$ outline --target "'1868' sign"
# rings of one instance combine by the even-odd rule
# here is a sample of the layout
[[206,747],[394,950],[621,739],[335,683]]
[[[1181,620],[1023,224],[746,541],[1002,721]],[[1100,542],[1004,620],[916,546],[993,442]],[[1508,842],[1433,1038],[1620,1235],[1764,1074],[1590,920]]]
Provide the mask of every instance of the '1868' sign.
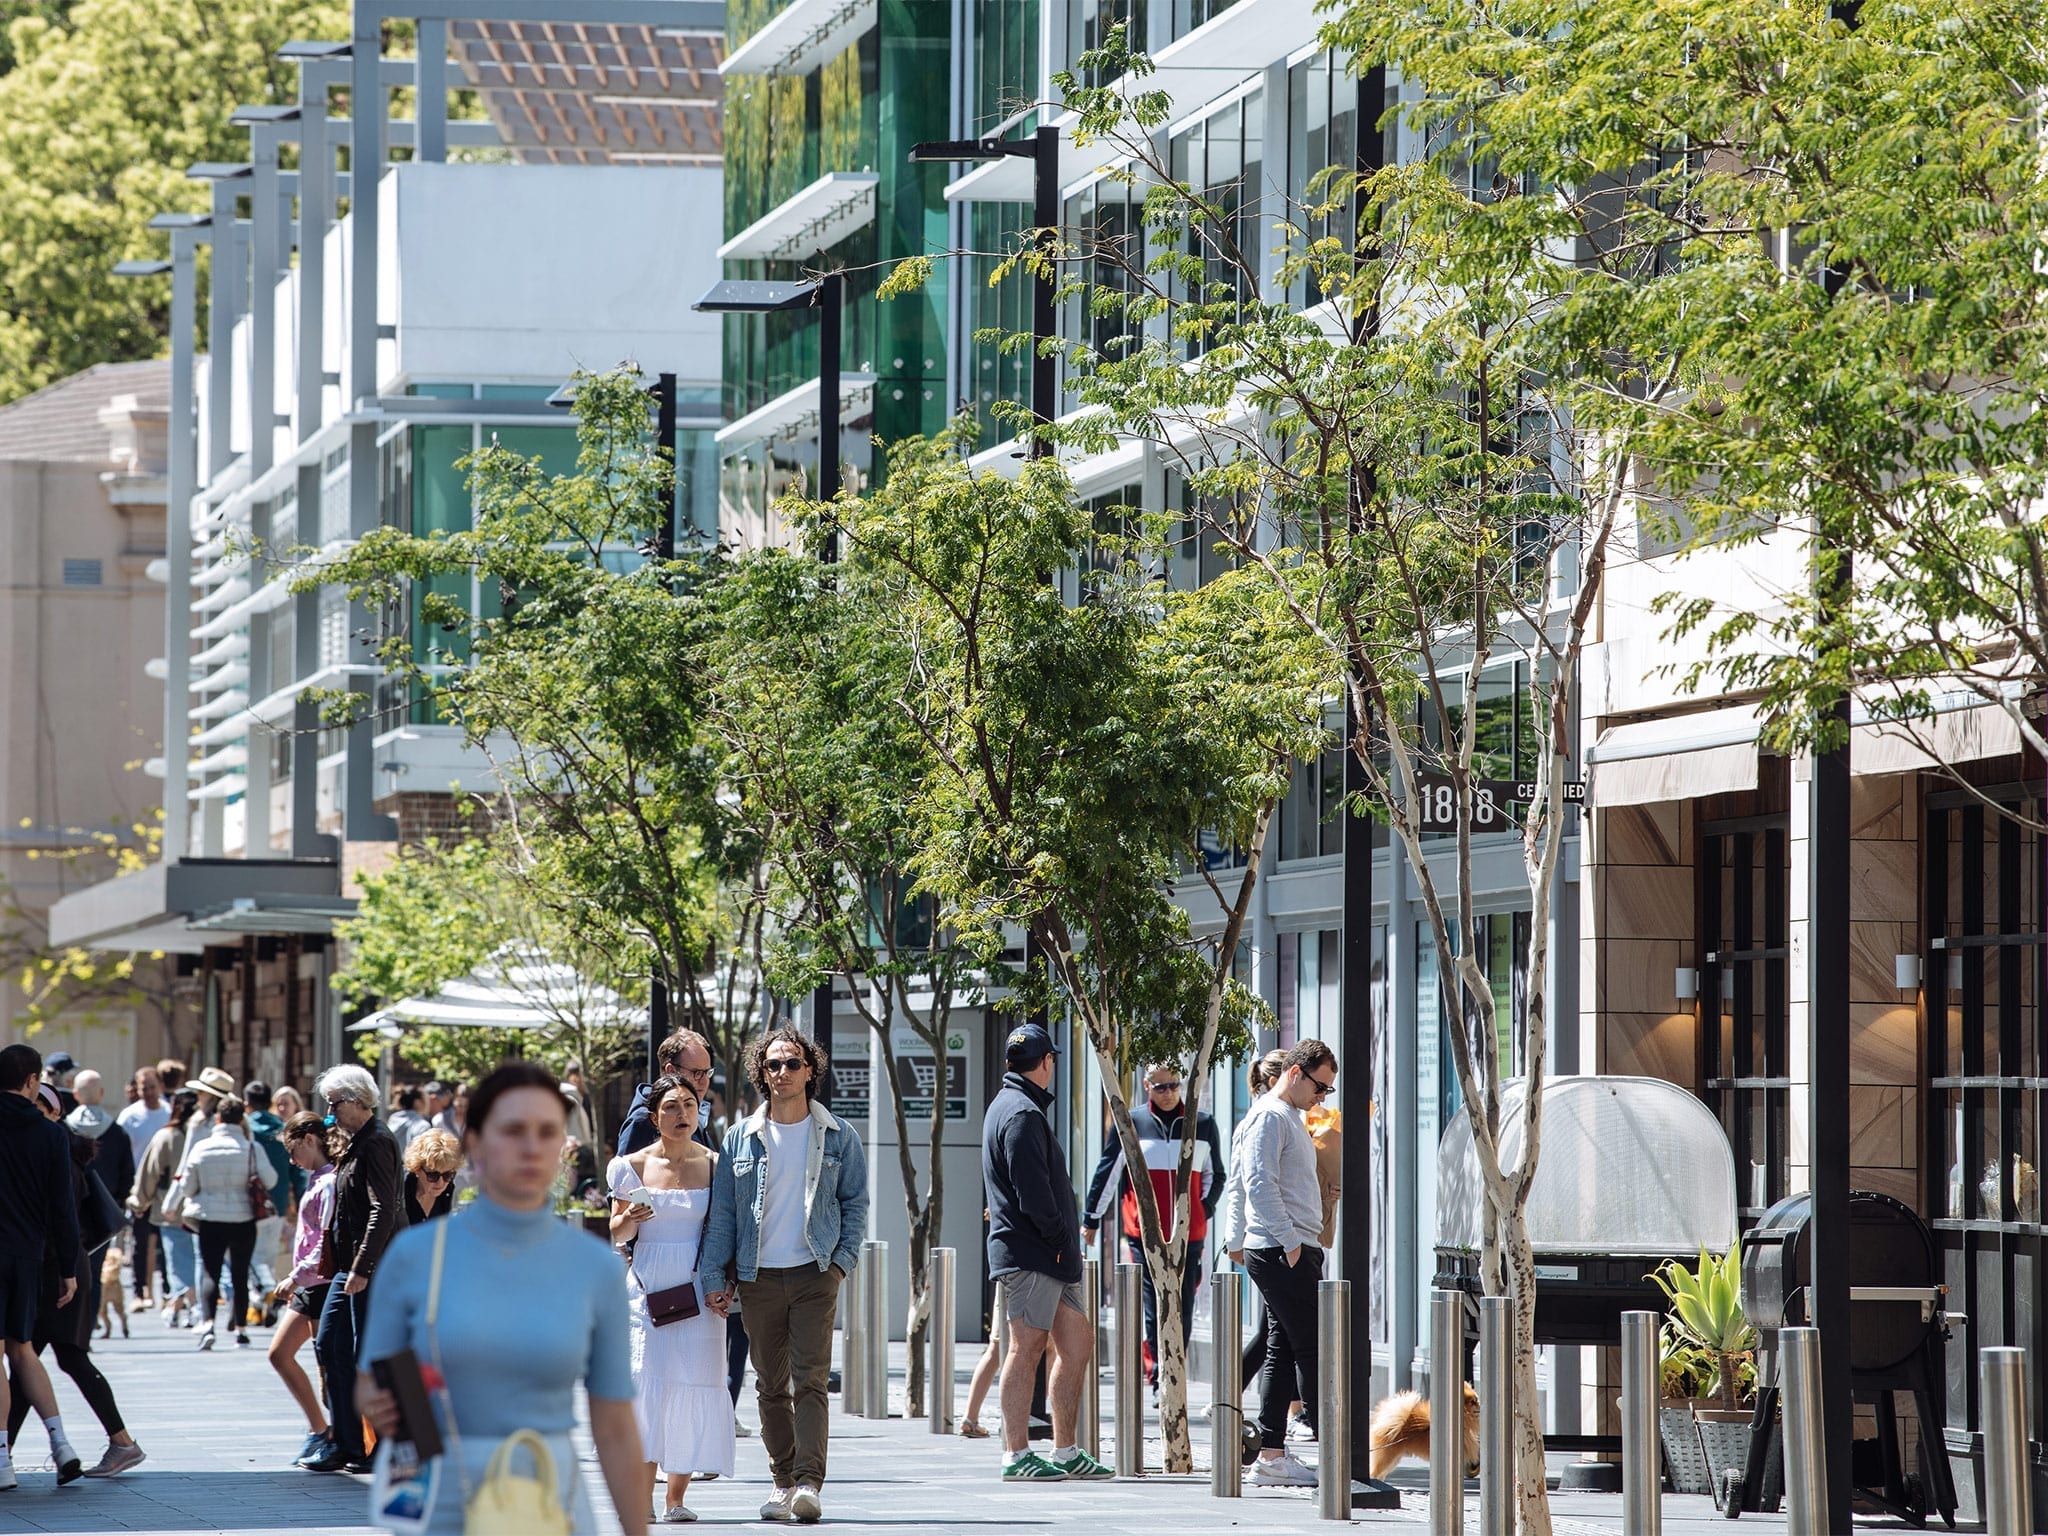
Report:
[[[1534,780],[1473,780],[1472,785],[1472,830],[1477,833],[1509,830],[1516,822],[1515,808],[1535,802],[1537,786]],[[1417,775],[1420,829],[1427,832],[1455,832],[1458,821],[1458,799],[1455,781],[1448,775],[1427,773]],[[1584,803],[1584,782],[1573,780],[1562,783],[1563,800],[1568,804]]]

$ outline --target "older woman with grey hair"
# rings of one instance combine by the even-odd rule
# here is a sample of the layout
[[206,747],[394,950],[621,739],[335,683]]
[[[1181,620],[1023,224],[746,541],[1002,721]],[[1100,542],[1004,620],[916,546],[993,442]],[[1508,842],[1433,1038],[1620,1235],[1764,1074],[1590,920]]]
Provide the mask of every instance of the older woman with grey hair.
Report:
[[369,1471],[369,1459],[354,1398],[359,1341],[367,1316],[367,1293],[372,1275],[393,1235],[404,1229],[402,1173],[396,1140],[378,1117],[380,1098],[374,1078],[360,1065],[344,1064],[329,1068],[317,1080],[316,1093],[326,1101],[338,1127],[349,1134],[349,1145],[337,1156],[332,1199],[325,1232],[335,1271],[322,1307],[314,1344],[330,1393],[333,1443],[320,1457],[300,1463],[312,1471]]

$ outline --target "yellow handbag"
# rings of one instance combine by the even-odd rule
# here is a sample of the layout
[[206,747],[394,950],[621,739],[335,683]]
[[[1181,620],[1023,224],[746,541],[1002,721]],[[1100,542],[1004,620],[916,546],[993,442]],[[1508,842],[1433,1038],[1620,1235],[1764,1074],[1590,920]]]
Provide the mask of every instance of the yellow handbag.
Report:
[[[435,1237],[426,1324],[448,1424],[451,1455],[463,1487],[466,1536],[571,1536],[570,1519],[560,1500],[557,1472],[551,1451],[543,1437],[530,1427],[511,1432],[494,1452],[481,1484],[472,1489],[464,1472],[460,1437],[439,1356],[436,1323],[449,1217],[434,1221]],[[530,1453],[535,1471],[530,1477],[512,1469],[513,1452],[523,1446]]]

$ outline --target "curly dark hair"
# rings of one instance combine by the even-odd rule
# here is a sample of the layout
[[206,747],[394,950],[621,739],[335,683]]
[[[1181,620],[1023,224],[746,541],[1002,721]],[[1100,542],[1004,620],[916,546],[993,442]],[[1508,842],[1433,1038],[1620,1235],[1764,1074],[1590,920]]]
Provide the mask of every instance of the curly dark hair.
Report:
[[828,1055],[817,1042],[792,1025],[784,1025],[766,1033],[748,1047],[745,1062],[747,1077],[764,1100],[769,1092],[765,1062],[767,1050],[777,1043],[793,1045],[802,1053],[811,1070],[810,1080],[805,1085],[807,1102],[816,1099],[830,1071]]

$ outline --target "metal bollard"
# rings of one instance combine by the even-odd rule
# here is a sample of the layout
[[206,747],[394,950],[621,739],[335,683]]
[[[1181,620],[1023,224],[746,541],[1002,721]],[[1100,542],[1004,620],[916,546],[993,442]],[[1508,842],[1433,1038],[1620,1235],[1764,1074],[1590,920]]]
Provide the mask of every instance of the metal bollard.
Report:
[[1648,1311],[1630,1311],[1622,1314],[1622,1366],[1620,1411],[1623,1464],[1623,1536],[1661,1536],[1662,1466],[1658,1423],[1660,1314]]
[[1512,1302],[1509,1298],[1488,1296],[1480,1299],[1480,1536],[1514,1536],[1514,1490],[1512,1332]]
[[1828,1492],[1820,1397],[1821,1351],[1819,1330],[1811,1327],[1791,1327],[1780,1330],[1780,1368],[1783,1384],[1783,1438],[1788,1536],[1829,1536]]
[[1077,1422],[1077,1445],[1091,1457],[1099,1456],[1101,1439],[1100,1412],[1100,1374],[1101,1352],[1098,1345],[1101,1308],[1101,1261],[1095,1257],[1084,1258],[1082,1282],[1083,1308],[1088,1320],[1090,1349],[1082,1374],[1082,1391]]
[[931,1249],[928,1270],[929,1321],[928,1326],[930,1344],[927,1389],[929,1428],[934,1435],[950,1435],[954,1432],[955,1371],[954,1352],[956,1251],[950,1247]]
[[1351,1348],[1350,1281],[1328,1278],[1319,1284],[1318,1440],[1320,1448],[1317,1501],[1320,1519],[1347,1521],[1351,1518],[1351,1480],[1352,1415],[1350,1369]]
[[1242,1488],[1241,1437],[1242,1431],[1242,1276],[1233,1266],[1212,1275],[1213,1398],[1211,1412],[1212,1466],[1212,1497],[1241,1498]]
[[865,1403],[862,1376],[864,1348],[862,1341],[862,1324],[865,1314],[865,1287],[869,1269],[865,1262],[856,1265],[854,1272],[840,1287],[838,1303],[842,1332],[841,1394],[843,1413],[856,1418],[862,1415]]
[[862,1327],[864,1350],[862,1375],[864,1416],[871,1419],[890,1418],[888,1391],[889,1379],[888,1359],[889,1245],[885,1241],[871,1240],[863,1244],[862,1268],[869,1274],[864,1293],[865,1307]]
[[1983,1409],[1985,1456],[1985,1536],[2026,1536],[2033,1531],[2027,1425],[2027,1374],[2025,1350],[2011,1347],[1989,1347],[1980,1352],[1980,1390]]
[[1432,1536],[1463,1536],[1464,1489],[1462,1438],[1463,1404],[1463,1297],[1457,1292],[1434,1288],[1431,1293],[1430,1394],[1432,1418],[1430,1439],[1429,1494]]
[[1141,1265],[1120,1262],[1116,1267],[1115,1312],[1117,1358],[1115,1376],[1116,1410],[1116,1476],[1137,1477],[1144,1473],[1145,1424],[1143,1402],[1144,1383],[1141,1346],[1143,1329]]

